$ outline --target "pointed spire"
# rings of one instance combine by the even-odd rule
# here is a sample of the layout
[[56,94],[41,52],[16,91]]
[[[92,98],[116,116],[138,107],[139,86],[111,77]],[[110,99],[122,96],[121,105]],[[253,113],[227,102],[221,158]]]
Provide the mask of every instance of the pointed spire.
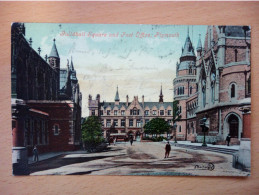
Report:
[[54,37],[53,41],[53,45],[51,51],[49,55],[49,57],[54,57],[59,58],[59,56],[55,42],[56,41]]
[[117,85],[117,89],[115,97],[115,101],[120,101],[119,96],[118,90],[118,86]]
[[199,38],[197,46],[197,50],[198,52],[202,50],[201,38],[201,34],[199,34]]
[[159,103],[163,103],[163,96],[162,89],[162,85],[161,83],[161,88],[159,98]]
[[72,60],[72,55],[71,57],[71,70],[74,71],[73,61]]
[[187,34],[186,40],[184,46],[182,50],[182,56],[181,54],[182,58],[184,56],[195,56],[194,50],[192,44],[192,43],[189,36],[189,27],[188,25]]

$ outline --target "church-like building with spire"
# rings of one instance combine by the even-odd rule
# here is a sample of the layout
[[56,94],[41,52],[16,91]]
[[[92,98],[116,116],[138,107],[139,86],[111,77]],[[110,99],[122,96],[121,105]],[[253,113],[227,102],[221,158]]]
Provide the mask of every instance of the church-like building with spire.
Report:
[[204,133],[199,123],[201,119],[206,118],[207,120],[208,131],[205,133],[206,137],[206,143],[225,144],[226,136],[230,135],[232,144],[238,144],[243,140],[251,138],[250,120],[251,106],[251,77],[250,54],[250,32],[249,27],[237,26],[208,26],[204,42],[202,42],[200,37],[195,51],[188,33],[182,52],[179,63],[176,64],[176,77],[173,82],[174,86],[174,100],[179,100],[179,109],[181,116],[181,120],[177,122],[177,140],[188,140],[194,142],[202,142],[204,137]]
[[[98,94],[94,100],[90,94],[88,101],[89,112],[89,116],[95,115],[100,117],[102,124],[104,138],[108,138],[109,137],[126,138],[132,135],[135,140],[140,141],[142,138],[144,131],[143,126],[152,119],[157,117],[165,119],[171,126],[172,124],[173,102],[164,102],[163,97],[162,86],[161,86],[159,97],[157,102],[146,102],[143,94],[142,99],[139,99],[138,96],[134,96],[130,102],[128,94],[126,97],[126,101],[120,101],[118,85],[115,94],[114,102],[105,102],[100,100],[100,95]],[[168,137],[172,137],[169,133]]]
[[[11,31],[11,46],[12,50],[11,57],[11,83],[12,113],[13,154],[13,165],[19,167],[25,158],[24,165],[25,167],[27,154],[31,156],[33,147],[37,145],[39,153],[50,152],[75,150],[80,148],[81,134],[81,106],[82,95],[80,91],[78,80],[76,76],[76,71],[73,64],[72,57],[70,63],[68,60],[66,69],[61,68],[60,59],[55,39],[53,39],[53,44],[49,56],[42,57],[40,46],[36,52],[32,46],[32,39],[25,38],[25,25],[22,23],[13,23]],[[14,174],[19,174],[19,168],[17,173],[14,168]]]

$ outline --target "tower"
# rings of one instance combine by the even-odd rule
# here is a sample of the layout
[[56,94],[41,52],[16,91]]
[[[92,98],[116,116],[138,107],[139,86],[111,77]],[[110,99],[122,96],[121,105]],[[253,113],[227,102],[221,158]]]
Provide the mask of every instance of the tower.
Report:
[[186,135],[187,131],[187,119],[186,102],[189,97],[193,95],[197,92],[196,85],[196,67],[195,65],[196,61],[196,57],[192,43],[189,34],[189,29],[188,27],[187,34],[184,46],[182,49],[182,53],[180,58],[180,62],[176,64],[176,77],[173,82],[174,88],[174,100],[178,100],[179,101],[178,105],[180,114],[181,114],[181,120],[177,122],[177,132],[176,132],[178,141],[179,140],[185,140],[187,139]]

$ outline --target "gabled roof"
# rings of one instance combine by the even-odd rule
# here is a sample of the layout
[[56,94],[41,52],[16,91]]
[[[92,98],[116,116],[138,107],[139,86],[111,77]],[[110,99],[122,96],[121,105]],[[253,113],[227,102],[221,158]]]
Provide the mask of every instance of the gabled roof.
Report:
[[[151,110],[155,105],[159,110],[162,107],[164,107],[166,110],[168,106],[169,106],[173,107],[173,103],[171,102],[165,102],[161,103],[157,102],[144,102],[144,107],[143,104],[139,102],[140,106],[144,109],[144,108],[149,107]],[[120,102],[119,105],[115,105],[115,103],[113,102],[102,102],[101,105],[105,109],[109,107],[113,110],[115,107],[119,107],[117,108],[120,109],[124,106],[127,109],[130,105],[131,104],[130,102],[128,106],[126,106],[126,102]]]

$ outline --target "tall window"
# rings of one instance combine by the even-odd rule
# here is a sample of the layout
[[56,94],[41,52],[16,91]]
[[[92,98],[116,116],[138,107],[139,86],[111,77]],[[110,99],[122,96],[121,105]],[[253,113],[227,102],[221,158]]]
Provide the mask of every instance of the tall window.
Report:
[[248,95],[252,94],[251,93],[251,75],[250,75],[247,82],[247,87]]
[[146,125],[149,121],[149,119],[145,119],[145,123]]
[[125,119],[122,119],[121,122],[121,127],[125,127]]
[[190,94],[192,94],[192,85],[190,88]]
[[141,119],[137,119],[137,127],[141,127]]
[[59,125],[55,124],[57,125],[54,125],[54,135],[59,135]]
[[126,115],[125,114],[125,110],[122,110],[121,113],[122,116]]
[[148,116],[149,114],[149,110],[145,110],[145,115]]
[[106,127],[111,127],[111,119],[107,119],[106,122]]
[[113,123],[114,121],[114,126],[116,126],[117,128],[118,124],[118,119],[114,119]]
[[114,110],[114,115],[117,116],[117,110]]
[[104,120],[102,118],[101,123],[103,127],[104,125]]
[[95,116],[95,110],[92,110],[92,116]]
[[100,110],[100,114],[102,117],[103,114],[103,110]]
[[235,98],[235,84],[232,84],[231,87],[231,98]]
[[203,103],[203,107],[207,106],[206,105],[206,82],[204,78],[202,81],[202,93]]
[[110,110],[107,110],[107,115],[110,115]]
[[215,89],[214,82],[211,82],[211,100],[214,105],[215,97]]
[[164,110],[160,110],[160,116],[163,116],[164,114]]
[[235,62],[237,62],[237,56],[238,52],[236,48],[234,51],[235,53]]
[[181,126],[179,126],[179,132],[181,132]]
[[132,127],[133,127],[133,119],[129,119],[129,126]]
[[172,110],[168,110],[168,115],[172,115]]
[[153,115],[156,115],[156,110],[153,110]]

